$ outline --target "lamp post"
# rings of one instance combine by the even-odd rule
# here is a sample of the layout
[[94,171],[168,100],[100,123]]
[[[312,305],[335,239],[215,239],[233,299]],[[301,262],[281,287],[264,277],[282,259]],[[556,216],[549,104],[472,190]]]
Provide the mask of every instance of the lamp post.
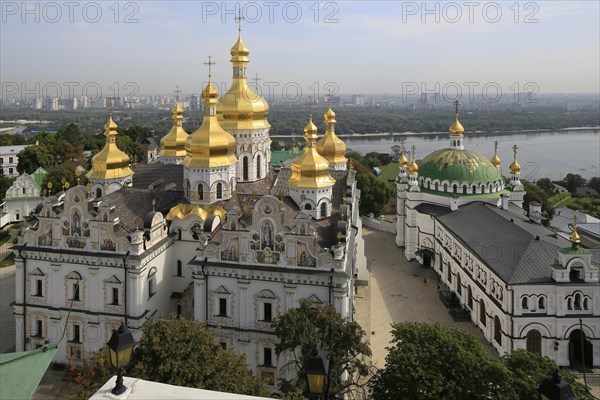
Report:
[[322,353],[318,351],[316,347],[315,347],[308,356],[305,365],[304,372],[307,378],[310,393],[318,399],[322,398],[325,387],[325,381],[327,374],[327,360]]
[[115,387],[112,389],[111,393],[115,395],[119,395],[125,392],[126,387],[123,383],[123,373],[125,368],[129,364],[135,343],[134,339],[131,333],[123,323],[122,323],[118,330],[113,333],[107,344],[109,349],[111,362],[113,366],[117,369],[117,378]]
[[540,396],[541,400],[576,400],[576,397],[574,395],[568,382],[563,379],[557,369],[553,374],[547,377],[541,384],[538,389]]

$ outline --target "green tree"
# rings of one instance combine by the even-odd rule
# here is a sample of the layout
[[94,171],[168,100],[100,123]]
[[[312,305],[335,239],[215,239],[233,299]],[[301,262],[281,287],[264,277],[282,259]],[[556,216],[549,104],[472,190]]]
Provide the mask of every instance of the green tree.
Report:
[[[329,361],[327,384],[327,398],[340,398],[347,393],[365,388],[371,367],[364,359],[372,354],[368,344],[364,339],[365,332],[356,321],[349,322],[343,319],[333,306],[315,305],[307,300],[302,300],[299,307],[290,310],[285,314],[277,318],[273,324],[274,330],[280,342],[276,344],[275,351],[278,356],[285,352],[289,352],[291,360],[284,368],[297,373],[304,369],[303,365],[312,349],[316,347],[322,351]],[[306,378],[300,375],[296,379],[289,381],[282,380],[281,385],[282,394],[294,399],[301,392],[308,396]],[[342,380],[343,372],[347,372],[347,380]]]
[[[68,182],[70,187],[77,185],[77,180],[78,178],[75,167],[68,165],[58,165],[48,171],[43,183],[42,188],[47,188],[48,182],[52,183],[52,187],[49,191],[49,194],[53,195],[63,190],[65,183]],[[81,186],[87,184],[87,179],[83,173],[79,177]]]
[[438,324],[410,323],[393,323],[391,346],[388,349],[385,367],[377,374],[372,383],[372,397],[380,400],[403,399],[420,400],[424,399],[467,400],[491,399],[512,400],[518,398],[511,385],[509,370],[500,362],[490,359],[483,346],[474,336],[457,329],[448,329]]
[[599,194],[600,192],[600,177],[592,177],[588,182],[588,186],[593,189],[595,189]]
[[0,134],[0,146],[4,146],[21,145],[26,144],[26,142],[25,138],[21,135]]
[[564,177],[562,182],[563,186],[565,186],[569,192],[574,193],[575,193],[577,188],[582,186],[586,186],[586,180],[583,178],[578,174],[569,173]]
[[223,349],[215,340],[214,336],[200,322],[181,319],[160,320],[154,324],[148,324],[144,326],[142,337],[135,355],[135,375],[140,378],[176,385],[251,395],[265,395],[267,391],[264,382],[260,379],[252,375],[246,364],[245,357],[236,355],[233,351]]
[[283,147],[282,146],[279,141],[276,140],[272,140],[271,145],[270,147],[272,151],[277,151],[282,150]]
[[357,186],[361,191],[361,199],[359,208],[361,215],[366,215],[371,213],[376,216],[383,214],[386,205],[394,193],[394,187],[389,183],[378,179],[371,173],[359,173],[357,176]]
[[548,195],[541,190],[537,185],[525,180],[522,181],[524,186],[526,193],[523,199],[523,209],[528,210],[530,201],[539,202],[542,206],[542,211],[547,213],[547,218],[543,220],[543,225],[548,225],[549,221],[551,221],[555,213],[555,209],[550,203]]
[[[558,367],[556,363],[548,357],[544,357],[526,350],[520,349],[503,356],[502,361],[511,372],[512,378],[511,378],[513,387],[517,393],[519,400],[538,400],[539,396],[538,387],[545,378],[553,373]],[[561,375],[570,385],[577,399],[584,400],[593,400],[584,385],[578,382],[574,376],[566,370],[561,370]]]
[[537,181],[536,184],[544,193],[548,195],[552,195],[553,194],[555,190],[553,182],[548,178],[542,178]]
[[83,136],[79,129],[78,124],[70,123],[64,128],[60,130],[57,134],[57,140],[62,139],[70,143],[75,146],[83,143]]
[[0,168],[0,200],[4,199],[6,195],[6,192],[10,187],[14,181],[15,180],[5,176],[4,177],[4,172],[3,168]]
[[24,172],[31,174],[41,166],[42,168],[47,169],[53,164],[53,157],[51,151],[44,145],[33,145],[27,147],[19,152],[17,170],[20,174]]
[[[236,355],[233,351],[223,349],[215,340],[214,336],[208,331],[203,323],[180,319],[162,320],[144,325],[142,337],[135,350],[127,372],[128,376],[174,385],[249,395],[266,396],[268,392],[264,382],[253,375],[246,365],[245,357]],[[84,387],[78,395],[77,399],[87,399],[101,387],[114,373],[108,354],[107,347],[88,358],[83,365],[75,371],[75,381]]]
[[57,135],[48,133],[45,131],[41,131],[34,136],[29,139],[27,143],[30,144],[38,144],[47,146],[49,148],[55,144],[56,144],[57,140]]

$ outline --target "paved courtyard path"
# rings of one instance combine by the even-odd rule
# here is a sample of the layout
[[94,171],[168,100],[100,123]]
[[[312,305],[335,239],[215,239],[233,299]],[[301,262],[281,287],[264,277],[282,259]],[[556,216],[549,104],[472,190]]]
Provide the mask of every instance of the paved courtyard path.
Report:
[[455,322],[439,299],[437,293],[437,276],[431,268],[425,269],[415,261],[410,262],[405,259],[402,250],[396,246],[393,234],[364,228],[363,232],[369,272],[369,286],[359,288],[356,304],[356,318],[366,332],[373,352],[372,362],[379,368],[385,366],[385,358],[391,338],[391,323],[396,322],[415,322],[438,323],[450,327],[456,327],[477,335],[492,356],[498,357],[497,353],[484,339],[479,329],[470,322]]

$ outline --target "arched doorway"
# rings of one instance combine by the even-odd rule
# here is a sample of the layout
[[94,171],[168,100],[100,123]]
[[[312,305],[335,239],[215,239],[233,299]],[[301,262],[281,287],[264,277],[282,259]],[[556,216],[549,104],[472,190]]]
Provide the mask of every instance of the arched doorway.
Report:
[[528,332],[526,338],[526,347],[527,351],[540,355],[541,355],[541,344],[542,340],[541,333],[537,330],[533,329]]
[[571,368],[582,371],[584,366],[591,369],[593,364],[593,345],[586,337],[585,333],[578,329],[576,329],[569,335],[569,359]]

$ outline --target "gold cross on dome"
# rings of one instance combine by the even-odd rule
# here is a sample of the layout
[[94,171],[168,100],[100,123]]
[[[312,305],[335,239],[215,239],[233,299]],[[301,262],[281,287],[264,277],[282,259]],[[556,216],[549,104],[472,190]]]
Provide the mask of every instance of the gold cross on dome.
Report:
[[515,144],[513,147],[514,158],[516,159],[517,155],[518,146]]
[[176,89],[174,92],[176,95],[176,100],[179,100],[179,96],[181,92],[181,91],[178,85],[177,84]]
[[414,161],[415,156],[415,152],[416,148],[414,144],[411,149],[412,151],[412,158]]
[[212,57],[210,54],[208,57],[208,61],[203,64],[206,65],[207,65],[209,70],[209,77],[211,77],[212,70],[212,66],[216,64],[216,62],[212,61]]
[[241,21],[246,19],[242,16],[241,8],[238,9],[238,14],[235,18],[235,19],[238,24],[238,31],[241,32]]
[[460,101],[458,99],[453,102],[455,109],[455,114],[458,114],[459,113],[459,109]]
[[494,152],[497,153],[498,143],[498,141],[495,141],[494,144]]

